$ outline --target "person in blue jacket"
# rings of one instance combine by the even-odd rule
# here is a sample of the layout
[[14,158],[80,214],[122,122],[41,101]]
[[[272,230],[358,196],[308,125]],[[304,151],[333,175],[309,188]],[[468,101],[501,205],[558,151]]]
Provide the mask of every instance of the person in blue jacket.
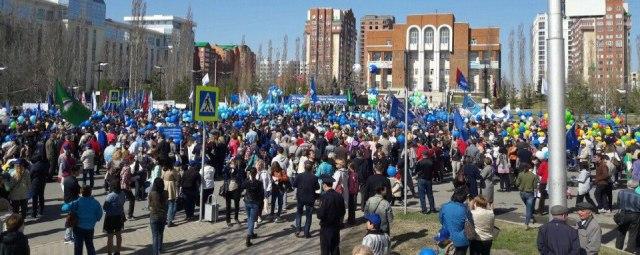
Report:
[[439,217],[442,228],[447,230],[450,234],[450,238],[455,248],[455,254],[466,254],[468,248],[470,243],[464,232],[465,221],[469,221],[473,224],[473,220],[469,208],[464,203],[468,195],[466,189],[462,187],[455,189],[450,202],[444,204],[441,208]]
[[85,244],[87,250],[87,254],[92,255],[96,254],[95,248],[93,242],[95,225],[102,217],[102,208],[99,202],[91,195],[92,189],[88,186],[81,187],[81,197],[74,201],[63,204],[62,209],[63,212],[74,213],[78,223],[73,227],[74,241],[74,255],[83,255],[83,244]]

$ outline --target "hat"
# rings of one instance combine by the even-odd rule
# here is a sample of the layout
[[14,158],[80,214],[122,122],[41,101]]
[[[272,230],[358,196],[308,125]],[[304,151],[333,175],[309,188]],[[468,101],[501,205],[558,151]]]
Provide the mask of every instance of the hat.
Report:
[[380,229],[379,228],[381,224],[381,219],[379,215],[374,213],[367,213],[369,214],[365,214],[364,217],[368,222],[371,222],[372,226],[373,224],[376,229]]
[[638,187],[639,185],[639,183],[637,181],[633,180],[628,180],[627,183],[627,187],[631,189],[634,189]]
[[569,210],[568,209],[567,207],[560,205],[555,205],[550,208],[550,211],[551,215],[560,215],[567,214]]
[[322,183],[329,184],[331,184],[335,182],[335,179],[330,175],[328,174],[324,174],[320,176],[320,181],[321,179]]
[[595,208],[594,207],[592,204],[586,202],[582,202],[575,205],[577,211],[578,210],[587,210],[594,211]]
[[441,228],[438,233],[434,236],[434,240],[439,243],[443,242],[449,239],[450,237],[450,235],[447,229],[445,228]]

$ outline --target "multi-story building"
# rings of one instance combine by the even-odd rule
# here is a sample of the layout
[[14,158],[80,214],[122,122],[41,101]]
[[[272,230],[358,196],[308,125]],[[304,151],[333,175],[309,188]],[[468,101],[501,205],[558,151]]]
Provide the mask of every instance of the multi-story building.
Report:
[[236,91],[249,90],[255,80],[256,64],[256,56],[247,45],[216,45],[212,45],[212,53],[218,57],[217,63],[218,71],[218,82],[222,79],[230,79],[238,86]]
[[306,66],[308,77],[315,77],[317,81],[317,85],[320,92],[326,92],[335,91],[340,88],[330,85],[334,79],[338,84],[345,84],[348,78],[347,75],[352,75],[352,68],[355,61],[355,51],[357,36],[355,25],[355,18],[352,10],[344,10],[328,8],[313,8],[307,11],[307,18],[305,26],[305,54]]
[[375,66],[378,72],[374,73],[367,72],[366,79],[367,87],[375,86],[393,92],[404,91],[406,81],[411,91],[420,91],[431,97],[432,101],[437,103],[445,100],[445,92],[448,88],[454,91],[459,89],[456,83],[456,70],[460,70],[467,79],[472,93],[480,94],[484,93],[493,94],[493,89],[499,87],[501,66],[501,50],[499,28],[470,28],[468,23],[456,22],[454,14],[438,13],[440,14],[409,15],[405,24],[396,23],[391,31],[368,31],[365,36],[364,51],[366,67]]
[[[567,2],[568,16],[571,20],[569,44],[571,48],[569,52],[569,72],[596,86],[606,85],[621,88],[629,82],[630,64],[630,56],[629,52],[631,21],[628,4],[621,0],[588,0],[594,4],[589,4],[590,8],[583,8],[585,3],[571,0]],[[575,9],[586,9],[589,11],[579,12]]]
[[[548,60],[547,55],[547,43],[549,35],[549,26],[547,13],[541,13],[536,15],[533,23],[531,32],[533,57],[532,62],[532,77],[531,81],[535,84],[534,89],[536,92],[540,90],[542,84],[542,80],[546,78]],[[563,38],[565,42],[564,52],[565,72],[565,80],[568,78],[569,54],[571,47],[569,43],[569,26],[571,23],[571,19],[563,19]]]
[[[257,68],[258,78],[262,81],[278,81],[282,76],[288,72],[296,77],[300,74],[300,61],[292,60],[278,60],[274,63],[270,65],[269,60],[264,59],[259,62]],[[273,66],[272,68],[269,66]]]
[[[366,15],[361,19],[359,41],[358,40],[359,47],[359,64],[363,67],[361,71],[358,75],[358,85],[360,86],[364,85],[366,76],[368,72],[365,61],[365,52],[364,45],[366,32],[371,31],[388,31],[392,29],[395,22],[395,17],[390,15]],[[364,87],[355,89],[359,90],[364,89]]]
[[214,79],[215,66],[217,62],[217,56],[214,54],[210,44],[207,42],[194,42],[194,57],[193,70],[199,70],[200,72],[194,73],[194,79],[197,81],[202,79],[208,73],[211,84],[215,84],[216,81]]

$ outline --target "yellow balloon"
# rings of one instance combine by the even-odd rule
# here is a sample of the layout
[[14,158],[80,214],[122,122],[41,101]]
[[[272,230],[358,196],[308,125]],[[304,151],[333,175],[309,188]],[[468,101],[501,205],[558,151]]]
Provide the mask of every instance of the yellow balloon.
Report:
[[531,135],[531,131],[530,130],[526,130],[524,133],[525,137],[530,137]]
[[543,115],[544,119],[548,119],[549,116],[548,113],[544,113],[544,117]]
[[609,129],[608,128],[605,132],[606,135],[610,135],[614,133],[613,130]]

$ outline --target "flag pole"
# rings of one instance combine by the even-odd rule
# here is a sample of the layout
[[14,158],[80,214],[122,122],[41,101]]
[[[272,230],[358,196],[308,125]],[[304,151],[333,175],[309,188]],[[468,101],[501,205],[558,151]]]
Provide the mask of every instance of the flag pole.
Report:
[[408,113],[409,109],[408,108],[408,87],[409,89],[408,80],[408,63],[409,63],[408,59],[408,55],[407,51],[404,52],[405,62],[405,98],[405,102],[404,133],[405,138],[404,141],[404,153],[405,151],[404,160],[404,172],[403,176],[404,180],[403,191],[404,189],[403,196],[403,206],[404,214],[408,213],[407,212],[407,191],[408,177],[407,175],[409,166],[408,163],[408,158],[409,154],[408,149]]
[[[202,170],[200,189],[200,208],[199,221],[203,221],[204,207],[204,203],[206,202],[206,198],[203,197],[204,193],[204,176],[205,160],[206,138],[206,126],[204,121],[201,122],[202,128],[202,135],[201,156],[201,172]],[[215,219],[212,220],[215,222]]]

